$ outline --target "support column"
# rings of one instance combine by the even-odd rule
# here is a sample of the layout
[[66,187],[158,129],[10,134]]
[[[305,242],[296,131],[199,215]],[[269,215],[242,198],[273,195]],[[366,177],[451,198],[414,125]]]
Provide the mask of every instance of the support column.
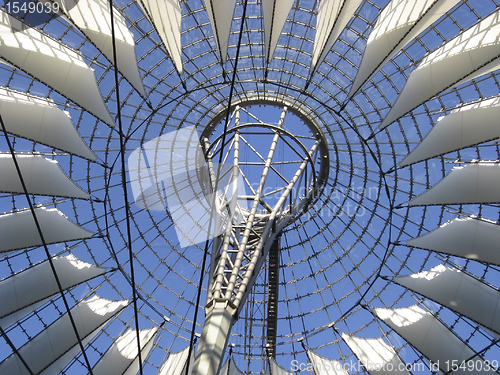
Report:
[[235,321],[234,315],[237,309],[231,303],[225,300],[215,301],[205,308],[206,315],[202,333],[198,346],[196,358],[193,367],[192,374],[217,375],[220,368],[228,340],[231,328]]
[[268,289],[268,301],[267,324],[267,352],[269,357],[275,358],[276,352],[276,337],[277,329],[278,307],[279,283],[279,259],[280,239],[278,236],[274,242],[269,251]]

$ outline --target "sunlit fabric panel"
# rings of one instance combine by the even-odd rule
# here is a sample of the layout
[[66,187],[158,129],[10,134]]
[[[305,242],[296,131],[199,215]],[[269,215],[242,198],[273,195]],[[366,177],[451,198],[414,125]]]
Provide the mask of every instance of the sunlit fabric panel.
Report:
[[464,167],[455,167],[449,174],[433,187],[409,202],[410,206],[428,205],[451,204],[495,203],[500,201],[500,191],[497,186],[500,186],[500,165],[491,163],[481,163],[479,164],[471,164]]
[[157,31],[171,58],[175,67],[179,73],[183,73],[182,56],[181,29],[182,11],[179,0],[141,0],[140,3]]
[[10,63],[18,67],[79,105],[110,126],[114,126],[114,122],[101,96],[93,70],[87,65],[81,55],[63,44],[30,27],[1,10],[0,15],[0,56]]
[[243,375],[244,373],[238,369],[234,362],[234,361],[230,356],[222,366],[219,372],[219,375]]
[[[446,363],[450,366],[451,361],[455,360],[458,364],[474,356],[475,352],[448,328],[430,313],[415,305],[406,308],[392,309],[374,308],[375,314],[397,333],[401,336],[431,361],[435,363],[439,363],[441,371],[446,372],[449,370]],[[486,370],[488,368],[480,356],[475,356],[474,360],[476,364],[474,373],[478,374],[495,372]],[[471,374],[469,370],[460,367],[454,374]],[[482,362],[482,365],[477,365],[477,361]]]
[[[4,322],[4,318],[8,318],[11,314],[27,307],[58,293],[59,289],[51,267],[48,261],[45,261],[5,279],[0,282],[0,318],[0,324],[5,327]],[[105,269],[82,261],[71,254],[66,256],[51,258],[63,290],[64,290],[98,276],[104,274]]]
[[[114,62],[113,53],[111,21],[109,1],[103,0],[57,0],[61,8],[68,17],[72,23],[76,25],[92,42],[112,63]],[[135,52],[135,44],[133,36],[127,26],[123,15],[114,8],[114,25],[117,65],[118,69],[141,95],[145,95],[144,89],[141,78],[139,74]]]
[[328,359],[318,355],[312,351],[308,349],[307,355],[312,366],[314,371],[314,375],[350,375],[344,368],[340,361]]
[[268,366],[266,370],[266,375],[292,375],[295,373],[294,372],[286,370],[277,363],[275,359],[271,357],[268,361]]
[[384,128],[405,114],[442,91],[450,87],[500,68],[500,20],[500,9],[493,13],[447,43],[423,59],[422,63],[411,73],[402,91],[390,111],[381,123],[380,128]]
[[[0,215],[0,252],[3,252],[43,245],[30,209]],[[57,209],[49,209],[42,207],[34,209],[46,243],[49,244],[88,238],[92,237],[93,233],[71,222],[62,212]]]
[[295,0],[262,0],[262,10],[264,21],[265,49],[266,62],[268,63],[272,60],[276,46],[278,42],[282,31]]
[[396,0],[392,0],[383,10],[377,19],[376,24],[368,39],[362,61],[355,80],[350,90],[349,97],[355,94],[360,87],[368,80],[372,78],[378,70],[399,53],[401,49],[449,10],[461,0],[422,0],[418,1]]
[[[118,374],[129,375],[136,374],[139,369],[137,338],[137,334],[135,330],[129,330],[116,339],[112,345],[100,359],[92,370],[94,375],[101,375]],[[141,352],[142,358],[145,358],[153,346],[154,340],[157,333],[157,328],[144,329],[139,331],[139,335],[141,346]]]
[[424,139],[400,164],[400,166],[405,166],[443,154],[495,139],[500,137],[500,129],[498,126],[498,119],[500,115],[500,98],[495,97],[462,107],[454,110],[449,114],[440,118],[430,132]]
[[408,240],[406,245],[433,251],[439,252],[492,264],[500,265],[500,249],[497,247],[500,242],[500,226],[496,223],[477,218],[468,218],[466,219],[454,219],[448,222],[436,229],[422,236]]
[[234,11],[236,4],[236,0],[204,0],[205,7],[212,27],[213,34],[219,50],[221,62],[225,63],[227,59],[227,54],[231,27]]
[[[29,194],[55,196],[74,198],[87,199],[90,197],[88,193],[84,191],[70,179],[64,173],[55,160],[50,160],[38,155],[30,155],[16,154],[16,159],[20,169],[21,174]],[[2,176],[0,180],[0,191],[11,193],[24,194],[24,190],[15,165],[12,155],[8,154],[0,154],[0,172]]]
[[[165,362],[163,363],[158,372],[158,375],[186,375],[185,369],[187,360],[189,353],[189,346],[183,350],[179,352],[170,354]],[[192,366],[194,362],[194,350],[191,351],[190,370],[187,374],[191,374]]]
[[382,338],[378,338],[374,339],[370,338],[364,338],[353,336],[343,333],[342,336],[343,339],[359,360],[371,375],[400,374],[409,375],[409,374],[400,358],[393,348],[384,342]]
[[312,60],[310,71],[314,72],[328,54],[338,38],[362,2],[362,0],[320,0],[318,7],[318,12],[316,26],[316,32],[313,51]]
[[72,122],[68,112],[63,111],[52,101],[29,95],[8,89],[0,88],[0,111],[6,129],[9,133],[47,145],[93,161],[97,159],[95,155],[84,142],[76,130]]
[[[19,352],[33,373],[48,374],[59,373],[80,349],[67,312],[20,348]],[[78,304],[70,309],[81,339],[86,344],[99,332],[101,327],[114,315],[120,311],[127,305],[129,301],[110,301],[94,295],[89,299]],[[29,372],[16,354],[13,354],[0,364],[0,374],[5,375],[27,375]]]
[[394,282],[445,306],[465,316],[500,334],[500,292],[499,292],[486,284],[456,269],[450,268],[443,265],[439,265],[429,270],[404,277],[398,277],[394,278]]

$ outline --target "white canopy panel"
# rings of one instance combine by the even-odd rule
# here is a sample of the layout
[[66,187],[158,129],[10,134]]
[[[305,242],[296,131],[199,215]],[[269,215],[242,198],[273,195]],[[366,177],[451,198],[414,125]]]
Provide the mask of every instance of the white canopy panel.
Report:
[[[158,372],[158,375],[186,375],[185,368],[186,364],[189,353],[189,346],[183,350],[179,352],[175,353],[171,353],[167,359],[163,364]],[[190,370],[187,375],[191,374],[192,369],[192,365],[194,362],[194,350],[191,351]]]
[[[110,126],[114,126],[114,122],[105,105],[99,90],[93,70],[87,65],[81,55],[63,44],[26,25],[19,20],[11,16],[2,9],[0,13],[0,56],[7,61],[23,70],[76,103]],[[15,34],[10,30],[16,29]]]
[[10,89],[0,88],[0,109],[5,126],[8,132],[70,153],[93,161],[97,159],[95,155],[84,142],[74,127],[69,113],[62,110],[55,104],[51,101],[11,90]]
[[374,76],[377,71],[396,55],[403,48],[412,40],[459,2],[461,0],[423,0],[417,1],[397,0],[393,0],[383,9],[378,18],[376,24],[368,39],[364,55],[355,80],[348,96],[352,97],[363,84]]
[[[67,197],[72,198],[88,199],[90,195],[84,191],[70,179],[66,176],[55,160],[50,160],[38,155],[30,155],[16,154],[16,159],[29,194],[55,196]],[[0,181],[0,191],[12,193],[25,194],[11,154],[0,154],[0,171],[2,178]]]
[[[92,370],[94,375],[107,375],[112,374],[135,375],[139,369],[137,338],[137,334],[135,330],[129,330],[124,334],[117,338],[113,344],[99,360]],[[151,349],[158,330],[157,328],[151,328],[138,331],[141,345],[141,352],[142,358],[145,358]]]
[[489,163],[482,163],[480,164],[471,164],[464,167],[456,167],[437,184],[416,198],[409,202],[410,206],[434,205],[447,204],[463,204],[486,203],[493,203],[500,202],[500,191],[497,186],[500,186],[500,165]]
[[409,375],[409,373],[405,366],[393,348],[384,342],[382,338],[372,339],[362,338],[348,335],[343,332],[342,338],[371,375],[396,374],[402,374]]
[[[107,58],[112,62],[114,61],[113,57],[112,36],[110,12],[109,1],[103,0],[56,0],[71,22],[78,27]],[[114,8],[114,22],[115,40],[117,59],[117,68],[142,96],[146,95],[144,89],[137,65],[137,60],[135,52],[135,42],[132,34],[127,26],[123,15]]]
[[266,375],[294,375],[294,372],[286,370],[277,363],[274,358],[270,357],[268,362],[268,366],[266,370]]
[[182,57],[181,30],[182,11],[179,0],[141,0],[140,3],[157,31],[161,40],[167,49],[170,56],[177,70],[180,74],[183,72]]
[[440,227],[422,236],[407,241],[408,246],[416,247],[480,261],[492,264],[500,265],[500,251],[497,246],[500,242],[500,226],[493,222],[489,222],[482,219],[469,218],[467,219],[453,219]]
[[[32,212],[29,209],[0,215],[0,252],[2,252],[43,245],[33,218]],[[82,228],[70,221],[62,212],[57,209],[47,209],[43,207],[35,208],[35,212],[45,240],[47,244],[57,243],[93,237],[93,233]]]
[[498,119],[500,116],[500,97],[495,97],[456,109],[449,114],[440,118],[430,132],[424,139],[400,164],[402,167],[443,154],[468,147],[500,137],[500,129],[498,126]]
[[496,290],[468,275],[458,270],[446,267],[443,265],[438,265],[430,270],[404,277],[395,277],[394,282],[435,301],[465,316],[500,334],[500,293]]
[[[45,261],[1,281],[0,286],[0,322],[3,322],[3,318],[17,311],[54,295],[60,291],[48,261]],[[78,259],[73,254],[61,257],[54,257],[52,260],[63,290],[76,285],[105,273],[105,269],[89,264]],[[26,313],[30,313],[29,309]]]
[[362,1],[363,0],[322,0],[319,2],[316,28],[316,32],[313,50],[312,60],[310,72],[313,73],[330,51],[338,38],[355,13]]
[[404,87],[397,100],[388,114],[382,122],[380,129],[384,128],[405,114],[439,93],[448,88],[500,68],[500,16],[500,9],[499,9],[447,43],[426,57],[416,69],[412,71]]
[[[65,355],[74,347],[78,351],[78,342],[67,313],[66,313],[19,349],[20,354],[34,373],[54,374],[56,369],[62,369],[74,356]],[[127,305],[129,301],[111,301],[95,296],[86,301],[82,301],[71,309],[72,314],[80,337],[87,342],[98,332],[100,327]],[[16,354],[13,354],[0,364],[0,374],[5,375],[28,375],[29,373]],[[63,356],[67,360],[66,364],[57,360]]]
[[[475,352],[448,328],[431,314],[415,305],[407,308],[391,309],[375,308],[374,311],[377,316],[430,360],[434,363],[439,363],[441,371],[446,372],[451,369],[446,367],[446,363],[456,363],[460,364],[464,361],[474,356]],[[481,357],[477,356],[472,360],[476,361],[475,374],[490,373],[495,373],[484,369],[491,367],[486,366]],[[470,371],[462,367],[453,372],[453,374],[470,374]],[[478,365],[477,361],[483,362],[482,365]]]
[[244,375],[244,373],[237,368],[232,358],[228,358],[224,364],[221,368],[219,372],[219,375]]
[[209,17],[213,32],[214,37],[218,47],[222,64],[225,63],[227,59],[227,55],[230,32],[234,11],[236,4],[236,0],[203,0]]
[[350,375],[345,369],[340,361],[335,360],[331,360],[318,355],[311,350],[307,350],[307,355],[313,368],[315,375]]
[[282,31],[295,0],[262,0],[262,11],[264,20],[265,48],[266,62],[269,64],[273,58],[274,52],[280,37]]

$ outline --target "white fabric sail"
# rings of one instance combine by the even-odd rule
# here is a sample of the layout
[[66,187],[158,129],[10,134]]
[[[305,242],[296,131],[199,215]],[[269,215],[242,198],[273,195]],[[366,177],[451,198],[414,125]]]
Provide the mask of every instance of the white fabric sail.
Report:
[[141,0],[140,2],[142,7],[145,11],[158,33],[172,60],[175,67],[181,75],[183,71],[182,58],[181,29],[182,11],[179,0]]
[[[464,361],[474,356],[475,352],[448,328],[431,314],[416,305],[406,308],[392,309],[374,308],[375,314],[396,332],[406,340],[426,357],[434,363],[438,363],[442,372],[448,372],[451,362],[460,364]],[[491,373],[495,371],[487,371],[486,368],[491,368],[485,364],[480,356],[473,357],[476,365],[474,374]],[[453,372],[453,374],[470,374],[470,371],[462,367]],[[481,364],[477,363],[480,360]]]
[[500,265],[500,251],[497,246],[500,242],[500,226],[493,222],[489,222],[482,219],[468,218],[466,219],[454,219],[448,222],[436,229],[422,236],[407,241],[407,246],[411,246],[461,257],[475,260],[496,265]]
[[[71,22],[78,27],[112,63],[114,61],[113,57],[112,36],[110,12],[109,1],[103,0],[56,0],[60,7]],[[123,15],[114,8],[114,22],[115,40],[117,59],[117,68],[139,93],[144,96],[145,92],[139,73],[135,51],[135,42],[132,34],[128,28]]]
[[36,97],[4,88],[0,88],[0,110],[6,129],[9,133],[47,145],[93,161],[97,159],[96,155],[92,152],[82,139],[76,130],[71,120],[69,113],[60,109],[53,101]]
[[464,167],[455,167],[449,174],[433,187],[408,203],[411,206],[451,204],[495,203],[500,201],[500,190],[496,187],[500,186],[500,165],[489,163],[482,163],[478,164],[471,164]]
[[373,77],[379,69],[398,54],[401,49],[459,2],[461,0],[422,0],[418,1],[396,0],[392,0],[382,11],[379,16],[375,26],[368,39],[361,64],[348,96],[352,97],[364,83]]
[[340,361],[335,360],[331,360],[318,355],[311,350],[307,350],[307,355],[312,366],[315,375],[350,375],[345,369]]
[[500,115],[500,97],[495,97],[462,107],[454,110],[449,114],[440,118],[430,132],[424,139],[400,164],[402,167],[443,154],[468,147],[500,137],[500,129],[498,126],[498,119]]
[[371,375],[400,374],[405,375],[409,375],[408,371],[405,367],[398,355],[393,348],[384,342],[382,338],[378,338],[374,339],[370,338],[362,338],[348,335],[343,332],[342,337],[343,339],[359,360]]
[[[50,374],[59,373],[80,349],[73,329],[68,314],[66,313],[19,349],[20,354],[34,373],[39,374]],[[81,339],[86,343],[99,332],[99,328],[127,305],[129,301],[111,301],[95,296],[79,303],[71,309],[72,316]],[[29,372],[16,354],[13,354],[0,364],[0,374],[5,375],[28,375]]]
[[316,27],[316,31],[310,73],[312,74],[325,58],[348,23],[352,18],[362,1],[363,0],[320,0],[319,5]]
[[221,62],[225,63],[227,59],[227,55],[230,32],[234,11],[236,4],[236,0],[203,0],[209,17],[213,32],[213,34],[219,50]]
[[0,57],[31,75],[68,98],[110,126],[115,126],[114,122],[103,100],[98,87],[93,70],[87,65],[80,54],[61,43],[26,25],[6,12],[2,9],[0,13]]
[[294,372],[286,370],[277,363],[275,359],[271,357],[268,361],[268,367],[267,367],[265,375],[294,375]]
[[234,361],[231,357],[226,360],[226,361],[219,371],[219,375],[244,375],[244,373],[238,369],[234,362]]
[[[13,250],[43,245],[31,211],[29,209],[21,211],[13,212],[6,214],[0,215],[0,253]],[[62,212],[57,209],[47,209],[43,207],[35,208],[36,215],[46,242],[48,244],[70,241],[92,237],[93,233],[84,229],[70,221]]]
[[[135,330],[129,330],[121,336],[117,338],[113,344],[92,369],[93,375],[107,375],[112,374],[135,375],[139,369],[137,338],[137,334]],[[158,330],[157,328],[142,329],[139,332],[141,347],[141,354],[144,359],[151,349]]]
[[265,49],[266,62],[269,64],[271,61],[282,31],[295,0],[263,0],[261,4],[264,21]]
[[[91,196],[83,190],[70,179],[66,176],[55,160],[50,160],[38,155],[32,155],[16,154],[16,159],[20,169],[26,187],[29,194],[55,196],[84,199],[88,199]],[[2,154],[0,157],[0,172],[2,176],[0,180],[0,191],[21,194],[25,193],[11,154]]]
[[[22,309],[24,313],[28,314],[31,310],[24,308],[35,305],[39,302],[60,292],[48,260],[34,266],[5,279],[0,282],[0,299],[2,302],[0,305],[0,324],[4,327],[8,326],[3,318],[8,318],[11,314]],[[82,261],[71,254],[63,257],[54,257],[52,260],[57,274],[63,290],[79,284],[105,273],[105,269]]]
[[185,369],[187,360],[189,353],[189,346],[179,352],[170,354],[159,370],[157,375],[190,375],[192,370],[192,365],[194,362],[194,350],[191,351],[190,370],[186,373]]
[[394,282],[405,287],[457,312],[500,334],[500,293],[496,290],[468,275],[455,269],[449,268],[443,265],[439,265],[429,270],[404,277],[398,277],[394,278]]
[[[447,43],[423,59],[422,63],[411,73],[401,93],[390,111],[380,125],[380,129],[383,129],[396,120],[434,96],[448,88],[488,73],[500,68],[500,13],[499,9]],[[448,68],[453,65],[453,69]]]

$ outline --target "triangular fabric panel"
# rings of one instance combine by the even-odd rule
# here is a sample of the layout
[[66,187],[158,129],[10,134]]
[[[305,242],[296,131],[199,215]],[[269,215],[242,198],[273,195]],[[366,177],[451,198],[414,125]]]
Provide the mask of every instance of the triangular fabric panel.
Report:
[[[84,191],[66,176],[55,160],[50,160],[38,155],[30,155],[16,154],[16,159],[29,194],[55,196],[67,197],[72,198],[88,199],[90,195]],[[2,176],[0,180],[0,191],[20,194],[24,194],[24,192],[12,155],[8,154],[0,155],[0,172]]]
[[393,348],[384,342],[382,338],[378,338],[374,339],[370,338],[362,338],[348,335],[343,332],[342,338],[363,365],[371,375],[377,375],[394,374],[409,375],[409,373],[405,366]]
[[295,0],[262,0],[261,6],[264,20],[265,50],[266,61],[269,65],[271,61],[282,31]]
[[[49,374],[60,373],[54,369],[62,369],[73,358],[65,354],[76,346],[78,346],[78,342],[70,321],[68,314],[66,313],[19,349],[20,354],[34,373],[42,373]],[[95,296],[87,300],[81,302],[72,308],[71,312],[75,321],[76,327],[81,338],[88,342],[90,337],[99,332],[95,331],[104,324],[127,305],[129,301],[111,301]],[[28,375],[29,373],[16,354],[13,354],[0,364],[0,373],[3,375]],[[58,361],[63,355],[66,360],[66,364]],[[47,367],[53,364],[55,364],[51,367]],[[78,352],[80,348],[76,348]]]
[[[171,353],[161,367],[157,375],[186,375],[185,367],[189,353],[189,346],[183,350],[179,352],[175,353]],[[192,366],[194,362],[194,350],[191,351],[190,370],[187,374],[191,374]]]
[[[79,28],[103,54],[107,57],[109,61],[114,62],[113,55],[111,21],[109,1],[103,0],[57,0],[60,6],[71,22]],[[142,96],[146,95],[144,89],[137,65],[137,60],[135,52],[135,42],[132,34],[128,28],[124,18],[121,13],[114,9],[115,39],[118,69]]]
[[400,166],[405,166],[450,152],[468,147],[500,137],[500,128],[498,125],[498,119],[500,116],[500,97],[495,97],[462,107],[454,110],[449,114],[440,118],[430,132],[424,139],[400,164]]
[[221,368],[218,374],[221,375],[244,375],[244,373],[237,368],[235,364],[233,359],[230,356],[230,359],[229,357]]
[[315,38],[310,72],[313,73],[325,58],[346,26],[352,18],[362,1],[363,0],[320,0],[317,18]]
[[[397,333],[407,341],[425,356],[434,363],[439,363],[442,372],[446,372],[450,369],[446,367],[446,363],[458,363],[458,367],[464,361],[472,357],[475,364],[475,374],[490,373],[495,373],[495,371],[487,371],[486,368],[491,368],[485,364],[480,356],[474,356],[476,353],[465,343],[448,328],[431,314],[415,305],[407,308],[391,309],[374,308],[375,314]],[[470,374],[470,371],[462,367],[453,372],[453,374]]]
[[401,93],[390,111],[380,125],[381,130],[399,118],[449,87],[454,86],[500,68],[500,16],[500,9],[492,14],[453,39],[423,59],[422,63],[411,73]]
[[355,80],[350,90],[349,97],[352,97],[363,84],[374,76],[378,70],[399,53],[400,50],[453,7],[461,0],[423,0],[417,1],[397,0],[393,0],[383,9],[378,18],[376,24],[368,39],[362,61]]
[[227,59],[227,55],[231,26],[233,19],[234,10],[236,5],[236,0],[204,0],[204,2],[212,27],[214,37],[218,47],[222,63],[225,63]]
[[84,142],[76,130],[71,120],[69,113],[60,109],[56,104],[49,100],[36,97],[8,89],[0,88],[0,110],[6,129],[9,133],[47,145],[93,161],[97,159],[95,155]]
[[313,368],[315,375],[349,375],[345,368],[340,361],[328,359],[323,357],[316,354],[311,350],[307,350],[307,355]]
[[[0,318],[0,323],[4,322],[3,318],[12,313],[59,293],[59,289],[48,260],[34,266],[5,279],[0,282]],[[105,269],[87,263],[82,261],[70,254],[62,257],[54,257],[52,260],[63,290],[81,283],[105,273]],[[26,313],[30,313],[29,309]],[[7,326],[2,324],[3,327]]]
[[500,165],[489,163],[482,163],[480,164],[471,164],[464,167],[456,167],[443,179],[433,187],[409,202],[410,206],[430,205],[453,204],[495,203],[500,201],[500,189],[497,187],[500,186]]
[[489,222],[482,219],[468,218],[466,219],[453,219],[440,227],[422,236],[407,241],[407,246],[416,247],[424,249],[475,260],[500,266],[500,249],[497,247],[500,242],[500,226],[493,222]]
[[[101,375],[118,374],[129,375],[136,374],[139,369],[138,357],[137,334],[135,330],[129,330],[117,339],[94,367],[92,371],[94,375]],[[150,328],[139,331],[142,358],[145,358],[151,349],[158,329],[156,328]]]
[[157,31],[173,62],[177,70],[180,74],[183,72],[182,57],[181,31],[182,9],[179,0],[141,0],[141,4],[146,13]]
[[93,70],[86,64],[82,56],[73,50],[45,35],[36,29],[29,27],[1,9],[0,14],[0,56],[12,64],[18,67],[71,100],[110,126],[115,126],[114,122],[104,102],[98,87]]
[[268,361],[268,368],[266,372],[266,375],[294,375],[294,372],[286,370],[277,363],[275,359],[271,357]]
[[394,279],[394,282],[407,288],[457,312],[494,331],[500,334],[500,292],[494,289],[472,277],[458,270],[446,267],[443,265],[438,265],[430,270],[404,277],[398,277]]
[[[0,215],[0,252],[4,252],[14,250],[43,245],[33,218],[32,212],[29,209]],[[48,209],[42,207],[34,209],[45,240],[47,244],[57,243],[93,237],[93,233],[84,229],[70,221],[62,212],[57,209]]]

